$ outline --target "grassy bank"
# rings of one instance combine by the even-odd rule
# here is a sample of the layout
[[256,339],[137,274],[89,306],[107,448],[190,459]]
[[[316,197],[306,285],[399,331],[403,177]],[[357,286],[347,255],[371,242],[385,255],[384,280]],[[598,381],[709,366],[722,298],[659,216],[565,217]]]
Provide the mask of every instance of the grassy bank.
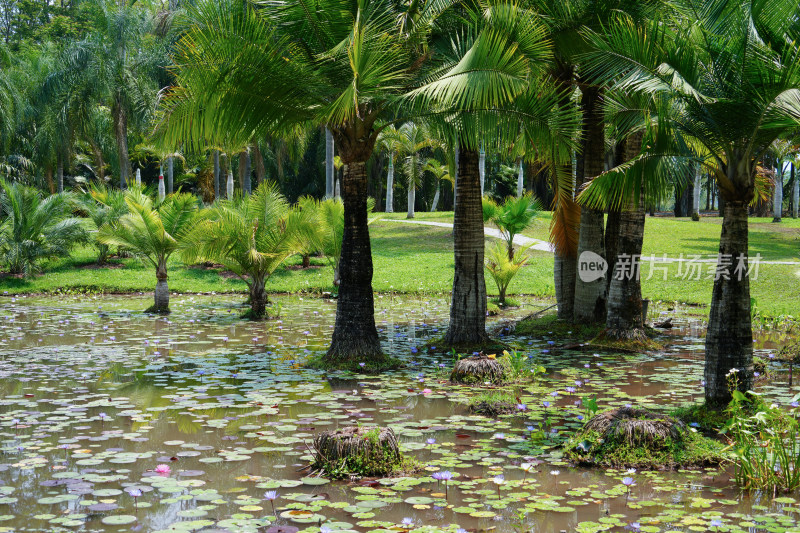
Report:
[[[382,219],[370,226],[375,271],[373,284],[376,291],[408,293],[446,293],[452,289],[453,264],[451,230],[444,228],[398,223]],[[97,254],[91,246],[77,248],[71,257],[49,262],[44,273],[32,279],[0,278],[0,290],[10,294],[67,291],[128,292],[152,292],[155,282],[154,272],[135,259],[116,259],[112,266],[98,268],[94,263]],[[718,218],[704,218],[702,222],[648,217],[644,252],[677,256],[681,253],[715,256],[720,227]],[[752,295],[759,310],[768,315],[800,314],[800,262],[796,265],[761,265],[758,279],[752,281]],[[643,270],[643,290],[645,296],[654,300],[678,301],[694,304],[707,304],[711,298],[712,281],[704,270],[700,280],[687,280],[676,277],[680,265],[669,264],[666,279],[661,271],[648,280],[649,264],[645,263]],[[183,265],[178,259],[172,259],[169,266],[170,289],[177,292],[243,292],[246,284],[216,268]],[[762,254],[764,260],[796,260],[800,245],[800,221],[786,220],[777,233],[773,225],[756,218],[751,225],[751,251]],[[267,285],[270,292],[326,291],[331,289],[332,271],[322,258],[312,258],[312,269],[297,269],[300,261],[296,258],[277,271]],[[510,292],[546,296],[554,296],[552,254],[534,251],[532,260],[511,284]],[[549,214],[545,212],[529,234],[536,237],[546,237]],[[420,213],[417,220],[452,221],[452,213]],[[487,276],[487,284],[490,294],[497,294],[494,285]],[[395,214],[384,217],[403,219],[405,214]]]

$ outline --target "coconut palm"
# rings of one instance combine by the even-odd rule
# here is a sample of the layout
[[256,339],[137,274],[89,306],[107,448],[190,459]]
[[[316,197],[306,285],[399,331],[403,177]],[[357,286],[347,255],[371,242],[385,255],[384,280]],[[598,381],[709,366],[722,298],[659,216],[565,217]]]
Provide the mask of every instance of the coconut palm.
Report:
[[315,213],[305,209],[292,208],[273,182],[263,182],[252,194],[218,202],[205,222],[196,228],[187,239],[187,244],[183,253],[185,258],[193,261],[201,258],[218,262],[245,281],[249,289],[250,318],[259,319],[265,317],[268,300],[265,286],[270,277],[285,260],[303,250],[305,242],[317,239],[317,227]]
[[672,21],[657,21],[645,28],[623,18],[609,28],[605,36],[589,35],[598,52],[589,55],[587,61],[595,75],[608,79],[617,79],[617,89],[659,95],[671,102],[670,119],[675,130],[703,147],[707,154],[702,164],[714,177],[725,201],[716,278],[714,282],[706,342],[705,393],[707,404],[714,406],[726,405],[731,395],[728,384],[730,371],[734,368],[738,389],[748,390],[753,382],[751,310],[748,268],[748,207],[755,194],[758,163],[775,140],[792,135],[800,123],[800,52],[797,46],[796,3],[786,0],[764,2],[741,0],[684,0],[682,4],[691,16]]
[[387,169],[386,196],[385,213],[393,213],[394,189],[394,179],[395,163],[400,155],[403,148],[402,137],[402,133],[394,125],[390,124],[380,133],[378,140],[379,146],[386,151],[388,158]]
[[167,264],[170,257],[187,245],[187,237],[198,223],[202,216],[198,209],[198,200],[193,195],[185,193],[169,195],[159,204],[140,191],[135,189],[126,193],[126,201],[129,212],[117,221],[104,224],[98,231],[98,240],[103,244],[121,247],[146,263],[154,267],[157,281],[154,296],[154,304],[146,312],[169,313],[169,296]]
[[88,236],[78,219],[70,217],[71,197],[67,194],[57,194],[43,198],[41,193],[36,189],[19,183],[10,183],[0,178],[0,263],[5,265],[10,273],[31,276],[41,271],[41,262],[47,259],[68,256],[73,246],[88,240]]
[[438,16],[454,2],[438,0],[403,3],[386,0],[321,0],[310,10],[305,3],[271,0],[258,3],[226,0],[200,2],[188,16],[188,32],[177,49],[177,85],[166,94],[164,119],[159,131],[167,143],[204,142],[221,132],[264,136],[302,123],[329,127],[344,165],[341,192],[345,214],[337,317],[329,350],[323,360],[328,366],[354,366],[363,361],[375,370],[386,364],[374,322],[371,251],[367,223],[367,182],[366,163],[373,153],[376,140],[386,120],[395,120],[401,110],[398,99],[412,85],[429,73],[428,65],[436,58],[427,49]]

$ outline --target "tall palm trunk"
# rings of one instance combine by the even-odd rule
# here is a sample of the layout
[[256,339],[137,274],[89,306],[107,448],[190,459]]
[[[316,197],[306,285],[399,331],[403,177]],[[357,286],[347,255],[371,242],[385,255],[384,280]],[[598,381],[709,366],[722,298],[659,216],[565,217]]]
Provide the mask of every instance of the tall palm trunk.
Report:
[[264,182],[266,178],[266,171],[263,157],[257,142],[254,142],[251,147],[252,153],[252,159],[254,163],[256,178],[256,184],[257,186]]
[[64,189],[64,162],[63,157],[60,153],[57,157],[57,189],[58,193],[62,193]]
[[167,171],[166,182],[167,190],[168,194],[174,194],[174,158],[170,156],[167,160]]
[[[367,184],[366,161],[372,153],[374,141],[368,134],[358,134],[362,123],[358,123],[349,131],[341,132],[340,153],[344,162],[343,177],[341,185],[342,200],[344,205],[344,228],[339,269],[340,282],[338,294],[336,319],[330,347],[323,359],[327,364],[352,366],[359,362],[379,362],[384,359],[374,319],[374,299],[372,286],[373,270],[367,212]],[[366,143],[361,140],[363,136],[372,139]]]
[[485,343],[488,339],[485,327],[486,311],[486,290],[484,274],[484,253],[485,245],[478,165],[479,156],[476,150],[461,147],[459,151],[456,193],[457,201],[455,206],[453,234],[455,267],[450,316],[450,323],[444,339],[448,345]]
[[56,185],[53,178],[53,169],[51,164],[48,164],[45,169],[45,175],[48,186],[48,191],[49,189],[50,194],[54,194],[56,191]]
[[115,138],[117,143],[120,178],[119,183],[121,189],[124,189],[132,173],[128,150],[127,129],[128,131],[127,120],[127,116],[122,99],[121,95],[117,95],[113,109],[115,133]]
[[257,319],[264,318],[266,315],[266,306],[268,302],[268,298],[265,288],[265,281],[263,277],[258,277],[253,279],[249,289],[249,302],[251,307],[250,318]]
[[156,284],[154,296],[154,306],[148,311],[159,313],[169,313],[169,292],[167,280],[168,278],[167,273],[166,260],[159,260],[156,272],[157,283]]
[[227,192],[226,198],[229,200],[233,199],[234,189],[234,184],[233,171],[229,164],[227,179],[226,188],[226,194]]
[[439,178],[435,178],[436,180],[436,188],[435,192],[430,211],[434,213],[437,209],[440,197],[441,187],[440,188],[441,181]]
[[393,213],[393,193],[394,171],[394,160],[395,154],[393,151],[389,154],[389,158],[387,174],[387,183],[385,213]]
[[[605,253],[604,246],[604,215],[602,211],[583,207],[581,211],[579,236],[577,253],[579,268],[575,289],[574,320],[580,323],[596,323],[604,321],[606,310],[606,276],[588,282],[582,279],[580,269],[586,269],[588,265],[582,261],[582,254],[590,252],[604,258]],[[584,86],[582,103],[583,111],[583,174],[576,177],[579,186],[603,172],[605,159],[603,112],[601,102],[601,90],[594,86]]]
[[523,196],[524,190],[524,167],[523,162],[520,157],[518,160],[518,166],[517,189],[517,197],[519,198]]
[[484,147],[482,142],[479,154],[479,168],[480,184],[480,188],[481,196],[485,195],[485,172],[486,156]]
[[694,183],[692,212],[691,214],[692,218],[699,220],[700,210],[701,183],[702,177],[702,171],[701,167],[698,163],[695,170]]
[[705,400],[710,405],[720,407],[727,405],[731,398],[727,380],[728,373],[735,368],[739,390],[745,391],[752,387],[753,375],[753,344],[751,318],[750,285],[748,271],[748,202],[737,198],[725,198],[719,252],[718,275],[714,282],[705,349]]
[[326,184],[326,198],[330,199],[334,197],[334,139],[331,131],[326,126],[325,131],[325,137],[326,157],[325,162]]
[[[641,184],[639,198],[630,198],[627,207],[619,214],[619,232],[615,248],[617,254],[615,270],[611,272],[605,336],[614,339],[645,340],[647,337],[644,328],[642,313],[642,299],[639,267],[645,224],[645,200],[643,184]],[[626,141],[625,159],[629,161],[636,157],[641,149],[643,133],[638,132],[631,135]]]
[[791,178],[793,182],[793,196],[792,217],[796,219],[800,210],[800,206],[798,205],[800,202],[800,178],[796,175],[794,163],[792,163],[791,168]]
[[777,171],[773,197],[773,223],[777,223],[781,222],[782,216],[783,194],[783,161],[778,160],[778,173]]
[[239,176],[240,186],[243,195],[249,195],[251,191],[251,172],[250,155],[246,150],[239,153]]
[[213,165],[214,187],[214,201],[218,200],[220,197],[220,157],[219,150],[213,150]]
[[[409,176],[408,184],[407,199],[408,204],[407,207],[407,219],[413,219],[415,215],[416,190],[414,176]],[[414,168],[415,164],[411,167]]]

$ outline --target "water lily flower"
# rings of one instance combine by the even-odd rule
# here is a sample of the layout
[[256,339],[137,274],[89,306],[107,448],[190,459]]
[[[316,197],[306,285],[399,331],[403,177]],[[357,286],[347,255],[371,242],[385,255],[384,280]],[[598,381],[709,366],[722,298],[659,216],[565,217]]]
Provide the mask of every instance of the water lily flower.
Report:
[[626,473],[631,475],[636,473],[637,472],[636,468],[630,468],[628,469],[627,469]]
[[549,403],[551,402],[545,401],[544,400],[543,405],[545,408],[549,408],[551,404]]
[[497,485],[500,485],[504,483],[505,481],[504,475],[501,474],[496,476],[491,481]]
[[519,411],[523,411],[527,410],[527,405],[521,403],[516,405],[516,409]]
[[165,464],[160,464],[155,467],[155,472],[161,475],[169,475],[171,471],[171,469],[169,465]]
[[432,445],[435,444],[436,440],[435,438],[428,438],[426,442],[427,442],[428,445]]
[[277,499],[277,491],[273,490],[269,490],[264,493],[264,499],[268,501],[270,501],[272,507],[273,513],[273,515],[276,515],[274,504],[274,500]]
[[362,368],[364,368],[366,364],[365,362],[359,362],[359,366]]
[[431,389],[427,388],[426,388],[421,392],[424,394],[429,394],[433,392]]
[[126,491],[131,497],[136,498],[142,496],[142,490],[134,487],[130,487],[132,488],[127,488]]
[[558,476],[560,474],[560,470],[553,470],[549,473],[554,476]]
[[626,487],[630,487],[634,485],[635,485],[635,480],[631,477],[627,477],[627,476],[622,479],[623,486],[624,484]]
[[406,517],[402,519],[402,525],[406,526],[410,526],[414,524],[414,522],[413,518],[407,517]]
[[710,527],[715,527],[717,528],[722,526],[722,521],[718,519],[712,519],[710,523]]

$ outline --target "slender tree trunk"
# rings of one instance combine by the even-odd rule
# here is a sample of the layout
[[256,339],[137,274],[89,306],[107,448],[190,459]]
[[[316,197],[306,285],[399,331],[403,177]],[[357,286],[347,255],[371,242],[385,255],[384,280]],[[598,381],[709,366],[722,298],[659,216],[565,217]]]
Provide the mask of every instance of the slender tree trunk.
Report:
[[154,306],[148,311],[158,313],[169,313],[169,291],[167,281],[168,277],[167,274],[166,261],[160,261],[156,270],[157,282],[154,295]]
[[[640,193],[638,198],[631,198],[625,210],[620,214],[618,239],[615,247],[617,256],[609,290],[605,336],[612,339],[638,340],[643,341],[647,339],[642,316],[642,299],[640,279],[640,261],[645,224],[645,207],[644,184],[640,182]],[[641,149],[643,134],[638,132],[633,134],[627,139],[625,159],[629,161],[638,156]]]
[[374,319],[374,299],[372,286],[373,270],[367,212],[367,181],[366,162],[373,148],[353,139],[358,134],[353,134],[340,149],[344,163],[344,177],[341,187],[344,210],[344,229],[339,267],[340,280],[336,319],[330,347],[323,359],[327,364],[353,366],[357,363],[379,362],[384,359]]
[[431,212],[435,212],[437,209],[440,197],[441,181],[439,178],[436,178],[436,188],[435,193],[431,207]]
[[732,369],[736,369],[738,389],[744,391],[751,389],[753,380],[753,343],[751,318],[750,281],[748,273],[748,201],[725,199],[717,269],[720,274],[714,282],[706,340],[705,363],[705,398],[708,405],[723,408],[731,399],[727,376]]
[[449,326],[444,339],[449,345],[485,343],[488,339],[485,327],[486,311],[486,290],[484,274],[484,251],[485,245],[478,165],[479,157],[477,151],[461,147],[459,151],[458,167],[459,171],[456,188],[457,200],[454,216],[454,250],[455,268]]
[[692,212],[691,216],[695,219],[699,220],[700,212],[701,183],[702,181],[701,166],[698,163],[695,170],[694,182],[693,203],[692,208]]
[[105,164],[103,158],[102,152],[99,146],[95,143],[91,141],[91,147],[94,157],[94,163],[97,171],[97,175],[100,180],[104,181],[105,176],[105,172],[104,168]]
[[792,214],[793,218],[798,219],[798,213],[800,210],[800,178],[796,175],[794,163],[792,163],[791,168],[791,178],[793,182],[793,199]]
[[779,160],[777,162],[778,166],[773,196],[773,223],[780,223],[782,218],[783,194],[783,161]]
[[[588,266],[587,260],[595,255],[604,258],[604,215],[602,211],[583,207],[581,211],[578,247],[578,260],[579,270],[576,279],[574,313],[574,321],[581,323],[596,323],[605,321],[607,291],[606,274],[596,279],[585,276]],[[577,176],[580,185],[603,172],[605,151],[604,140],[604,120],[601,99],[601,90],[594,86],[583,86],[583,176]],[[582,270],[584,275],[582,280]]]
[[524,168],[522,159],[520,158],[518,161],[518,166],[517,189],[517,197],[519,198],[523,196],[524,190]]
[[256,185],[259,186],[265,181],[266,177],[266,171],[264,161],[264,159],[257,142],[253,142],[251,149],[252,156],[251,158],[254,162],[255,171],[256,177]]
[[213,165],[214,187],[214,201],[220,199],[220,155],[219,150],[214,149],[213,152]]
[[482,142],[479,154],[479,164],[480,186],[481,196],[485,195],[485,176],[486,156],[484,147]]
[[458,190],[459,163],[460,153],[459,146],[457,144],[454,148],[454,167],[455,173],[454,173],[453,196],[453,211],[455,212],[457,202]]
[[164,178],[163,174],[159,173],[158,190],[158,194],[159,200],[164,200],[166,193]]
[[58,193],[62,193],[64,189],[64,162],[63,157],[60,152],[57,157],[57,189]]
[[415,210],[416,190],[412,179],[408,182],[407,200],[408,204],[407,209],[407,219],[413,219],[415,215]]
[[266,306],[268,302],[267,294],[265,288],[265,280],[262,278],[255,278],[250,286],[249,295],[249,302],[251,307],[250,318],[259,319],[266,317]]
[[48,186],[48,189],[51,195],[52,194],[56,193],[56,185],[53,178],[53,169],[51,164],[48,164],[45,169],[45,175]]
[[251,172],[250,155],[246,150],[239,153],[239,175],[240,187],[244,196],[249,195],[251,191]]
[[386,203],[385,210],[386,213],[393,213],[393,192],[394,170],[394,152],[389,153],[389,160],[388,164],[387,177]]
[[137,187],[141,187],[141,169],[139,168],[137,168],[135,174],[135,183]]
[[174,158],[170,156],[167,160],[167,190],[168,194],[174,194]]
[[120,178],[119,182],[121,190],[125,188],[132,173],[128,150],[127,129],[127,116],[121,100],[121,96],[118,95],[114,107],[113,105],[115,128],[115,134],[118,151]]
[[607,289],[609,289],[612,281],[615,270],[619,252],[618,245],[620,236],[622,217],[622,210],[613,209],[608,212],[606,220],[605,237],[605,247],[608,266]]
[[229,164],[226,188],[227,196],[226,196],[228,200],[233,199],[234,189],[234,180],[233,173],[230,163]]
[[326,126],[325,131],[325,137],[326,157],[325,162],[326,184],[326,198],[334,198],[334,139],[331,131]]

